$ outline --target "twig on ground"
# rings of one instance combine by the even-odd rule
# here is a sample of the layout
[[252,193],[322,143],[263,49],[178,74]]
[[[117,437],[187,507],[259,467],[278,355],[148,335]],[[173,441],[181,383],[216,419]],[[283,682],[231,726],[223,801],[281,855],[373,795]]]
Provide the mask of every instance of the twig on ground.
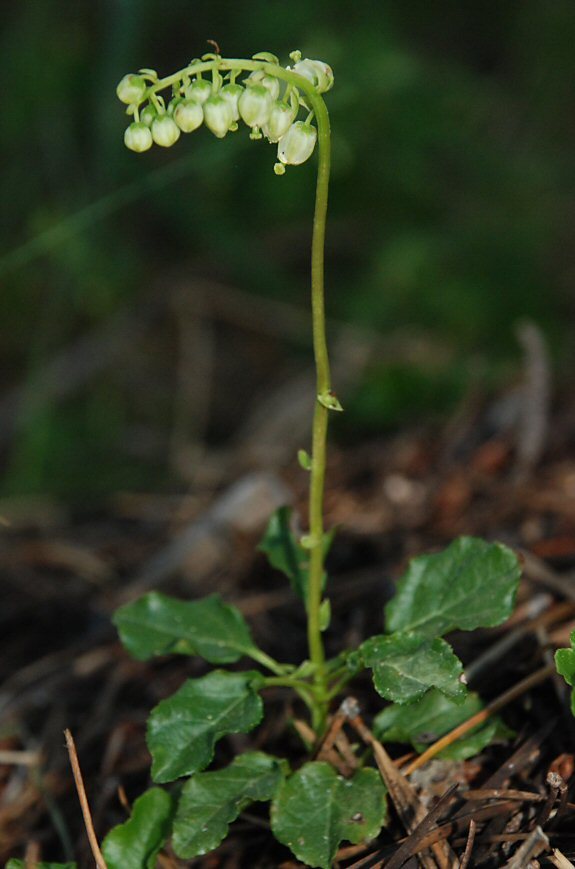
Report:
[[548,855],[548,860],[559,869],[575,869],[575,865],[565,857],[563,853],[558,849],[554,849],[551,855]]
[[549,840],[541,828],[537,826],[522,845],[505,865],[505,869],[523,869],[530,865],[530,861],[549,848]]
[[30,750],[19,751],[15,750],[0,750],[0,765],[40,766],[41,756],[39,752]]
[[469,865],[474,844],[477,825],[475,820],[471,819],[469,827],[468,837],[464,853],[461,860],[459,869],[465,869]]
[[93,824],[89,805],[84,785],[74,740],[70,730],[66,728],[65,732],[66,745],[69,756],[77,792],[81,807],[85,826],[91,850],[95,860],[98,869],[108,869],[98,843]]

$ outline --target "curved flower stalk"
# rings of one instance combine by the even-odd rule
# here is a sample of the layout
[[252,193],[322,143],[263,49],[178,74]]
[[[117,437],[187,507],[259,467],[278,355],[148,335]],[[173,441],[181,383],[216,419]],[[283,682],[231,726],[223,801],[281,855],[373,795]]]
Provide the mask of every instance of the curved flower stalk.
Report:
[[325,62],[304,58],[296,50],[290,56],[294,66],[282,66],[275,55],[265,52],[254,55],[251,59],[228,59],[216,54],[207,54],[182,69],[161,79],[154,70],[146,69],[124,76],[116,90],[132,120],[125,133],[124,143],[132,151],[143,152],[155,145],[171,148],[183,134],[190,134],[205,125],[218,139],[247,127],[251,139],[265,139],[277,147],[276,175],[284,174],[287,166],[304,164],[318,149],[318,169],[312,243],[311,270],[312,322],[317,391],[313,422],[311,457],[306,455],[305,467],[310,473],[308,533],[300,540],[309,557],[309,578],[306,599],[309,653],[313,675],[313,688],[306,700],[311,709],[314,727],[318,735],[324,728],[330,696],[330,683],[325,660],[322,632],[327,626],[328,603],[323,601],[325,543],[323,507],[328,412],[342,408],[332,392],[325,329],[324,296],[324,245],[330,165],[330,124],[323,96],[334,84],[332,69]]

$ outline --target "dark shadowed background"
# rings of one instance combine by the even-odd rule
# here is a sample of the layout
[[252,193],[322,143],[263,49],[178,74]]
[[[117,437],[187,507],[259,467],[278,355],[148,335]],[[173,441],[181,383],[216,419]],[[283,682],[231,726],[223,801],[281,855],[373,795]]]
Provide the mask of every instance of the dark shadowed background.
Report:
[[273,145],[250,141],[245,130],[218,142],[206,129],[181,139],[174,148],[135,155],[122,146],[125,117],[114,88],[124,73],[148,66],[165,75],[210,49],[205,40],[216,39],[227,57],[269,50],[286,62],[293,48],[332,64],[337,82],[327,99],[333,125],[333,165],[327,255],[328,310],[347,416],[337,424],[336,437],[349,441],[450,412],[475,383],[488,390],[512,383],[522,362],[516,324],[529,317],[549,342],[558,380],[573,361],[575,152],[575,5],[569,0],[467,3],[417,0],[223,3],[182,0],[112,0],[73,4],[44,0],[34,3],[4,3],[0,51],[2,70],[0,277],[2,288],[0,438],[3,498],[47,493],[87,509],[118,490],[180,489],[199,478],[207,449],[225,452],[264,400],[309,369],[308,264],[315,161],[275,177]]

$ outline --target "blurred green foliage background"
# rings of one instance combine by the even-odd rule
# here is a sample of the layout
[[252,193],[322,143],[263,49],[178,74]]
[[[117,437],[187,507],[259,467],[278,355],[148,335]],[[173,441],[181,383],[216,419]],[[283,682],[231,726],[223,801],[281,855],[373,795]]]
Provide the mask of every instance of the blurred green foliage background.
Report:
[[[224,56],[246,56],[267,49],[286,61],[293,48],[332,64],[337,81],[327,100],[332,119],[334,150],[327,257],[328,306],[331,317],[388,335],[414,329],[449,350],[443,362],[418,367],[402,362],[372,367],[350,400],[355,433],[384,431],[418,415],[448,410],[464,391],[477,359],[492,382],[509,376],[520,355],[512,329],[519,318],[532,317],[547,335],[559,369],[567,364],[573,329],[575,261],[572,242],[575,183],[575,4],[570,0],[515,0],[466,3],[459,0],[330,0],[253,0],[249,5],[187,0],[109,0],[71,5],[49,0],[27,3],[5,1],[0,41],[3,72],[1,147],[3,158],[0,241],[2,392],[0,418],[4,495],[46,492],[90,504],[114,490],[178,484],[168,460],[178,355],[178,317],[171,303],[161,304],[177,280],[216,281],[250,295],[255,313],[261,297],[307,308],[309,238],[315,168],[313,161],[278,178],[273,174],[274,147],[249,140],[246,131],[218,142],[204,128],[171,148],[134,156],[122,146],[125,117],[114,87],[124,73],[146,66],[167,74],[210,49],[205,40],[217,39]],[[286,345],[282,351],[255,340],[254,384],[240,374],[247,350],[228,329],[215,338],[214,406],[204,436],[223,443],[233,430],[252,389],[270,386],[270,372],[290,359],[308,360],[309,347]]]

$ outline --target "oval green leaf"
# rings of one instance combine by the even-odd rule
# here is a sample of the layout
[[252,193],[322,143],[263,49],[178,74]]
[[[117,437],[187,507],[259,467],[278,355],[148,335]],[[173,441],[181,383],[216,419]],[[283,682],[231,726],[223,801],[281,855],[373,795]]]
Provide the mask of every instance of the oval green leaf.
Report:
[[360,769],[352,779],[343,779],[328,763],[310,761],[282,784],[272,804],[271,816],[273,832],[277,839],[288,847],[297,858],[309,866],[329,869],[340,843],[345,840],[355,844],[376,837],[386,819],[386,790],[378,773],[372,769]]
[[410,632],[372,637],[362,644],[359,650],[365,665],[372,670],[374,686],[381,696],[397,703],[409,703],[418,700],[431,688],[436,688],[456,701],[462,702],[466,693],[466,687],[462,681],[463,667],[447,642],[439,638],[432,639]]
[[155,869],[157,855],[169,836],[173,806],[171,796],[161,788],[152,788],[140,796],[134,803],[131,816],[126,822],[113,828],[105,838],[102,844],[102,850],[108,869]]
[[148,720],[147,740],[152,759],[152,778],[159,783],[172,781],[184,775],[190,775],[205,768],[212,761],[215,743],[226,734],[250,731],[260,722],[263,714],[262,700],[256,692],[263,682],[262,677],[255,671],[232,673],[216,670],[199,679],[189,680],[172,696],[160,702],[152,711]]
[[210,663],[219,664],[236,662],[244,655],[249,655],[255,648],[248,626],[240,613],[235,607],[224,604],[219,595],[215,594],[198,601],[184,601],[156,592],[152,592],[135,601],[118,609],[113,618],[123,643],[133,657],[142,660],[170,653],[200,656]]
[[196,773],[183,787],[174,823],[173,834],[173,845],[175,853],[183,859],[190,859],[204,854],[216,848],[227,835],[229,826],[251,802],[271,800],[284,777],[285,762],[259,752],[241,754],[226,769],[210,772]]
[[511,615],[521,571],[517,557],[510,549],[499,543],[491,543],[471,537],[460,537],[441,553],[418,557],[412,560],[405,576],[398,582],[395,596],[386,608],[386,631],[391,632],[412,630],[429,637],[438,637],[456,629],[465,630],[498,625]]
[[[438,690],[431,690],[419,701],[406,705],[393,704],[382,711],[375,719],[373,727],[375,735],[383,742],[394,742],[411,744],[420,754],[433,742],[480,711],[484,707],[477,694],[469,691],[462,703],[456,704]],[[514,734],[504,724],[498,716],[490,718],[484,725],[479,725],[439,754],[438,758],[463,760],[476,755],[492,742],[507,739]]]

